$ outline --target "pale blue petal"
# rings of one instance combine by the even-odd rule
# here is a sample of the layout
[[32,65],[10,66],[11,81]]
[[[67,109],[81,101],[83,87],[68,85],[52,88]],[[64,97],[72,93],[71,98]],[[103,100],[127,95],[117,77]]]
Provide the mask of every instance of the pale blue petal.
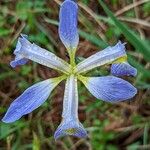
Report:
[[77,79],[72,74],[71,76],[67,78],[66,84],[65,87],[65,91],[63,103],[62,121],[58,128],[57,129],[54,136],[55,138],[56,139],[57,139],[64,136],[68,135],[72,135],[81,138],[81,137],[85,137],[87,136],[87,132],[86,131],[82,125],[79,121],[78,116],[78,96],[77,83]]
[[65,73],[68,72],[69,68],[69,64],[67,63],[63,60],[52,53],[40,47],[33,43],[33,44],[29,42],[26,38],[26,36],[21,36],[18,40],[18,42],[15,50],[14,53],[16,56],[15,60],[14,60],[9,64],[13,67],[15,67],[19,65],[25,64],[28,60],[29,59],[45,66],[55,69],[59,70]]
[[11,67],[15,68],[15,67],[26,64],[28,61],[28,59],[22,57],[18,57],[16,56],[15,60],[11,61],[10,63]]
[[54,79],[50,79],[37,83],[30,87],[26,90],[25,90],[23,94],[13,101],[6,113],[2,121],[6,123],[10,123],[15,121],[21,118],[22,116],[31,112],[37,108],[44,103],[47,99],[51,92],[59,82],[54,83],[53,80]]
[[78,73],[82,73],[88,71],[97,67],[111,63],[116,60],[123,57],[126,57],[125,46],[125,44],[120,42],[120,41],[114,46],[110,46],[103,50],[89,57],[81,62],[77,65],[77,71]]
[[125,62],[123,63],[116,63],[112,64],[111,69],[111,71],[112,75],[119,76],[131,76],[129,75],[133,76],[136,76],[137,74],[137,69],[130,65],[129,63]]
[[28,59],[24,58],[25,57],[21,55],[17,55],[17,52],[19,52],[22,46],[20,41],[22,37],[23,38],[27,38],[27,35],[25,35],[21,34],[21,36],[18,40],[16,47],[16,50],[15,48],[14,53],[16,56],[15,60],[11,61],[10,63],[11,67],[15,68],[15,67],[26,64],[28,61]]
[[69,49],[73,49],[77,47],[79,41],[78,28],[77,30],[78,10],[78,6],[74,1],[70,0],[65,0],[62,4],[61,8],[60,9],[59,20],[60,18],[59,29],[59,35],[61,40],[68,50]]
[[130,99],[135,96],[136,92],[137,94],[137,89],[128,82],[120,78],[115,77],[111,76],[107,76],[105,77],[89,77],[85,83],[83,80],[83,82],[87,88],[91,93],[93,95],[98,99],[102,99],[101,100],[113,103]]

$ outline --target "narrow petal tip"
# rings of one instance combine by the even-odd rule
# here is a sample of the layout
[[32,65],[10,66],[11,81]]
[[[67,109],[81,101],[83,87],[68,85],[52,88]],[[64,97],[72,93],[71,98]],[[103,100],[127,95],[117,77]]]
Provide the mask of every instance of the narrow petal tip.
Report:
[[10,66],[13,68],[17,67],[18,66],[26,64],[28,61],[28,59],[22,58],[18,59],[16,59],[10,62]]
[[123,63],[116,63],[112,64],[111,69],[111,74],[117,76],[136,76],[137,74],[137,69],[130,65],[129,63],[125,62]]
[[28,40],[27,41],[28,36],[24,34],[21,34],[19,38],[18,39],[17,46],[16,44],[16,49],[14,51],[15,56],[16,55],[21,51],[27,48],[30,48],[31,44]]
[[10,121],[8,121],[5,117],[5,116],[0,120],[5,123],[10,123]]
[[125,47],[126,43],[121,43],[123,42],[119,41],[118,42],[114,47],[114,49],[119,49],[124,51],[125,53],[126,48]]
[[14,117],[8,117],[7,114],[7,112],[4,117],[3,117],[1,121],[5,123],[12,123],[20,119],[21,117],[22,116],[19,117],[15,116],[17,117],[13,116]]
[[26,38],[29,36],[22,34],[21,35],[18,40],[16,47],[15,51],[14,49],[14,54],[16,55],[15,60],[11,61],[10,63],[11,67],[15,68],[15,67],[26,64],[28,61],[28,59],[24,58],[24,56],[20,54],[21,51],[26,49],[29,48],[30,43]]
[[12,123],[12,122],[4,118],[3,117],[1,121],[5,123]]

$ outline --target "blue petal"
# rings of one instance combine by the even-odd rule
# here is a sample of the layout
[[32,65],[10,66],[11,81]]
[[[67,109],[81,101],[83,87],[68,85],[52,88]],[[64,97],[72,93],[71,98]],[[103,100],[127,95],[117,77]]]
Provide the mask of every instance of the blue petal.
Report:
[[86,131],[82,125],[79,121],[78,116],[78,95],[77,82],[77,78],[73,75],[72,75],[68,77],[66,82],[65,89],[64,97],[63,102],[63,108],[62,117],[63,119],[61,123],[55,133],[54,137],[57,139],[60,137],[68,135],[72,135],[80,138],[88,136]]
[[125,57],[126,59],[125,45],[119,41],[115,46],[110,46],[99,52],[96,52],[98,53],[92,55],[78,64],[77,67],[77,71],[78,73],[82,73],[90,70],[103,65],[109,64],[115,61],[120,58],[124,58]]
[[128,82],[122,79],[115,77],[111,76],[108,76],[104,77],[90,77],[86,79],[86,77],[83,81],[83,82],[87,88],[91,93],[92,94],[98,99],[100,99],[109,102],[113,103],[126,100],[131,98],[134,97],[137,92],[137,89]]
[[10,123],[15,121],[21,118],[22,116],[31,112],[37,108],[45,102],[53,89],[54,89],[57,84],[58,83],[54,83],[51,79],[49,79],[42,82],[40,82],[30,87],[26,90],[25,90],[23,94],[16,99],[14,101],[10,106],[3,119],[1,120],[6,123]]
[[130,65],[129,63],[125,62],[123,63],[118,63],[112,64],[111,69],[111,71],[112,75],[119,76],[131,76],[129,75],[133,76],[136,76],[137,74],[137,69]]
[[87,137],[87,132],[84,128],[82,124],[76,119],[69,120],[69,121],[64,119],[63,121],[59,126],[55,132],[54,137],[56,140],[61,137],[69,135],[75,136],[79,138],[83,138]]
[[17,67],[16,66],[25,64],[29,59],[34,61],[45,66],[61,71],[64,73],[68,72],[69,68],[69,64],[60,58],[58,57],[54,54],[40,47],[33,43],[33,44],[31,43],[27,40],[25,35],[21,35],[21,36],[18,40],[18,42],[15,50],[14,53],[16,55],[15,60],[14,60],[9,64],[13,67]]
[[17,65],[18,66],[23,65],[27,63],[28,61],[29,60],[23,57],[25,56],[19,55],[18,56],[18,52],[22,49],[21,39],[23,39],[27,38],[27,35],[25,35],[21,34],[21,36],[18,40],[15,51],[14,52],[14,53],[16,56],[15,60],[11,61],[10,64],[14,69]]
[[74,1],[70,0],[65,0],[62,4],[60,11],[59,17],[60,21],[59,26],[59,35],[61,40],[68,50],[69,49],[75,49],[77,47],[79,40],[78,30],[77,27],[78,11],[78,7],[76,3]]
[[15,60],[11,61],[10,63],[11,67],[15,68],[17,66],[23,65],[27,63],[28,61],[28,59],[21,57],[16,57]]

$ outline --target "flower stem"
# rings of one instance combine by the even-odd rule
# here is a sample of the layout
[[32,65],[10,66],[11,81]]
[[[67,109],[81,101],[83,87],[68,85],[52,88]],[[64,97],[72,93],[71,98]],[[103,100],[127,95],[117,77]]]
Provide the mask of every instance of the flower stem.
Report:
[[70,50],[69,57],[70,55],[70,65],[73,67],[77,66],[76,65],[75,60],[75,54],[76,50],[75,49],[71,49],[73,50]]

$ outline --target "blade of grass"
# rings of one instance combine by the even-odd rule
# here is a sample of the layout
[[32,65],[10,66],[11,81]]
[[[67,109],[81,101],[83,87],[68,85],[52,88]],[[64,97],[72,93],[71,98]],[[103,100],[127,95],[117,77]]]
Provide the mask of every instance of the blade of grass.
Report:
[[149,128],[148,124],[146,124],[144,128],[143,141],[143,145],[149,144],[148,143],[148,136],[149,132],[148,134]]
[[116,27],[117,27],[121,30],[124,35],[128,40],[136,49],[137,51],[138,49],[138,52],[142,53],[144,57],[147,61],[150,61],[150,50],[149,46],[150,47],[148,43],[145,41],[141,40],[139,36],[137,36],[134,32],[129,29],[129,27],[126,27],[128,26],[122,23],[117,19],[106,5],[102,0],[98,0],[98,1],[104,10],[107,15],[112,19]]
[[95,36],[85,32],[81,30],[79,30],[79,32],[80,36],[91,42],[97,46],[102,47],[100,48],[104,48],[108,46],[108,45],[105,41],[101,40],[99,39],[101,38],[98,38]]

